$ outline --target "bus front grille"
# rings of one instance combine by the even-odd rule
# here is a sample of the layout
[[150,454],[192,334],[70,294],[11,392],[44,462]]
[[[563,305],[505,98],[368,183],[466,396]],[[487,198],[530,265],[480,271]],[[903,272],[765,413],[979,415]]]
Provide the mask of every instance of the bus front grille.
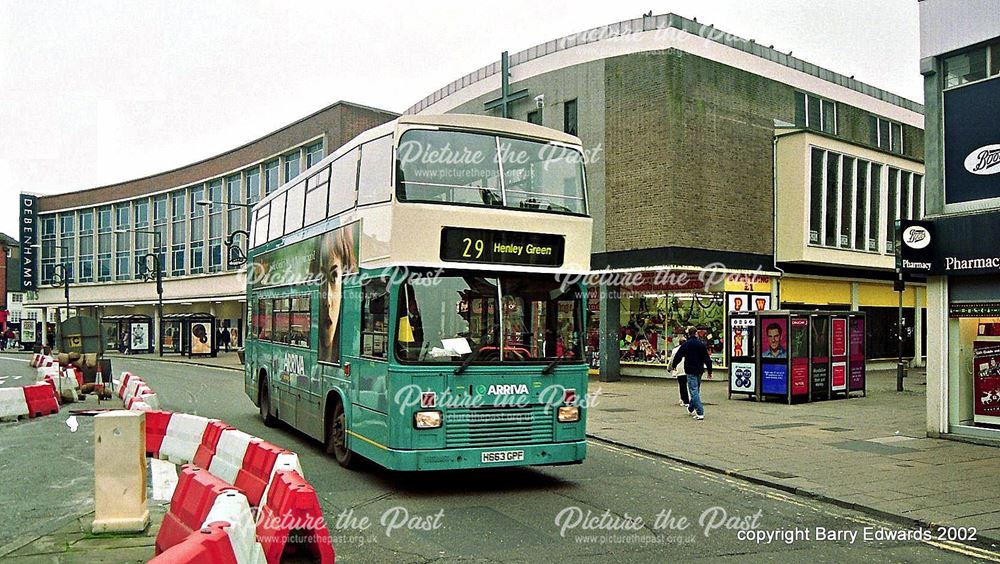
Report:
[[469,409],[451,409],[446,412],[444,418],[444,425],[446,433],[446,447],[456,448],[463,447],[484,447],[548,443],[553,441],[553,427],[555,417],[551,407],[547,413],[545,404],[528,407],[493,407]]

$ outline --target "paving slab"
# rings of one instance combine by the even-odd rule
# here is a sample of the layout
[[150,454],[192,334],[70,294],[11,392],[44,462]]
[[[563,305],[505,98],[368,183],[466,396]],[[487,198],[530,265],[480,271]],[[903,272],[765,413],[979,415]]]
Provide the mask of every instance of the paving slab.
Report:
[[906,392],[895,392],[895,371],[869,372],[867,396],[790,405],[773,401],[756,402],[737,396],[728,400],[726,382],[703,381],[702,394],[707,403],[705,421],[693,421],[677,403],[677,388],[674,380],[626,377],[617,382],[590,381],[590,393],[600,390],[597,403],[588,413],[588,431],[592,437],[632,447],[798,493],[815,496],[908,523],[957,522],[978,528],[985,539],[1000,542],[1000,490],[996,486],[1000,447],[930,438],[926,436],[925,376],[914,371],[905,381]]

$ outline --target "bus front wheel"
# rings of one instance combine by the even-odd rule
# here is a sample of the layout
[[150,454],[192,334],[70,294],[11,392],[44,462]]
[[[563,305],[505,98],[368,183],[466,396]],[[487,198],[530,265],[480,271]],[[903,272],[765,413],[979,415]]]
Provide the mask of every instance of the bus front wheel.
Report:
[[270,396],[269,389],[266,379],[261,379],[259,394],[259,407],[261,418],[265,426],[270,427],[276,427],[278,424],[278,419],[271,414]]
[[326,449],[328,454],[332,454],[340,465],[345,468],[351,468],[353,465],[353,453],[346,447],[346,420],[343,402],[337,401],[334,406],[331,414],[328,418],[327,423],[328,428]]

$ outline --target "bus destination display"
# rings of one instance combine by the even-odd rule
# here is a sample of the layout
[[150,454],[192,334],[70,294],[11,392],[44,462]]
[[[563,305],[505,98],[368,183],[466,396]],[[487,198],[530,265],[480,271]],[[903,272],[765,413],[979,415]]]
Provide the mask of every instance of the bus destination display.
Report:
[[443,261],[496,264],[536,266],[561,266],[563,262],[565,241],[563,236],[559,235],[514,232],[479,229],[445,227],[442,231],[440,256]]

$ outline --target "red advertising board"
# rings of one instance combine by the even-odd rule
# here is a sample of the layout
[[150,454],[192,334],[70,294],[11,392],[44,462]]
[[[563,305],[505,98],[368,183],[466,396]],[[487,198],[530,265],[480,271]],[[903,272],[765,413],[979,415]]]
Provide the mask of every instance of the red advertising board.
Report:
[[1000,342],[992,341],[975,341],[974,346],[973,371],[974,383],[974,418],[977,422],[1000,423]]
[[841,357],[847,355],[847,319],[843,318],[832,318],[832,338],[831,353],[833,357]]
[[846,389],[847,381],[847,367],[845,362],[833,362],[831,365],[832,370],[831,389],[834,391],[841,391]]
[[805,358],[793,358],[791,362],[792,396],[806,395],[809,393],[809,360]]

